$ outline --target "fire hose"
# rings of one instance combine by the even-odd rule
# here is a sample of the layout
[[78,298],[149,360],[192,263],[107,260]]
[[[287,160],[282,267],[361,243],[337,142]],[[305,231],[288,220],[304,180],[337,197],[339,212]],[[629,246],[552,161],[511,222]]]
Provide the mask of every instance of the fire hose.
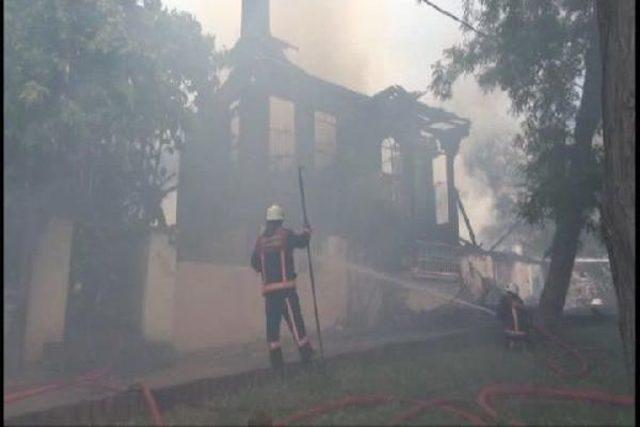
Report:
[[546,359],[547,365],[553,372],[562,378],[571,378],[569,377],[581,378],[585,377],[589,371],[589,366],[585,358],[573,347],[569,345],[558,337],[541,326],[537,325],[533,327],[548,340],[556,344],[567,353],[573,356],[579,362],[579,368],[577,372],[572,372],[566,371],[559,367],[553,359],[549,358]]
[[[495,398],[519,397],[532,398],[545,398],[555,400],[570,400],[627,407],[635,405],[635,396],[619,395],[596,390],[557,388],[528,384],[510,384],[492,383],[482,387],[476,398],[476,403],[483,412],[478,414],[465,409],[460,402],[440,398],[427,400],[409,399],[386,395],[350,395],[337,400],[330,401],[295,413],[275,423],[275,425],[284,426],[303,421],[308,421],[317,417],[352,407],[368,407],[388,404],[394,402],[413,404],[409,410],[393,418],[390,425],[399,425],[415,418],[430,409],[437,408],[453,414],[479,426],[495,423],[501,418],[494,404]],[[124,390],[99,382],[106,375],[107,369],[91,371],[70,381],[60,381],[17,391],[4,396],[5,405],[13,403],[36,395],[71,386],[86,385],[101,387],[117,391]],[[535,329],[546,338],[559,346],[579,362],[578,372],[567,372],[548,358],[547,364],[552,371],[562,378],[586,376],[589,371],[589,365],[583,356],[574,348],[555,335],[540,326]],[[145,384],[139,384],[155,426],[164,426],[161,413],[150,389]],[[510,425],[522,425],[518,420],[511,420]]]
[[[427,410],[436,407],[465,419],[474,425],[481,426],[500,421],[500,415],[493,402],[496,397],[520,397],[539,399],[586,401],[595,404],[606,404],[626,407],[635,405],[635,396],[620,395],[594,390],[555,388],[529,384],[510,384],[492,383],[482,387],[476,398],[476,403],[482,411],[481,415],[466,410],[457,402],[444,399],[433,399],[424,401],[404,399],[393,396],[370,396],[366,395],[352,396],[347,396],[340,400],[327,402],[303,411],[298,412],[274,423],[275,425],[284,426],[303,421],[308,421],[314,418],[351,407],[362,406],[376,406],[396,402],[413,403],[414,405],[410,410],[397,416],[391,421],[389,425],[399,425],[417,417]],[[579,369],[575,372],[566,371],[549,358],[546,365],[561,378],[583,378],[589,373],[589,366],[585,358],[573,347],[541,326],[535,326],[536,330],[550,341],[556,344],[578,361]],[[510,425],[519,426],[524,424],[516,420],[510,420]]]
[[[50,383],[29,387],[22,387],[9,393],[4,396],[4,406],[8,405],[31,397],[66,388],[73,387],[81,387],[86,386],[100,388],[114,392],[123,392],[128,389],[117,387],[103,382],[103,379],[110,370],[103,368],[90,371],[71,380],[62,380]],[[143,383],[137,384],[144,398],[147,408],[156,427],[162,427],[165,425],[160,411],[156,401],[149,387]]]
[[[497,397],[509,397],[513,396],[533,398],[544,398],[556,400],[568,400],[585,401],[597,404],[608,404],[618,406],[633,406],[635,402],[634,397],[630,396],[611,394],[596,390],[569,389],[544,387],[527,384],[505,384],[496,383],[483,386],[477,397],[476,402],[482,410],[482,414],[477,414],[464,408],[462,403],[445,399],[416,400],[399,398],[395,396],[364,395],[346,396],[341,399],[323,403],[319,405],[293,414],[275,423],[276,426],[285,426],[309,421],[320,416],[353,407],[365,407],[378,406],[395,402],[410,403],[414,405],[411,409],[397,416],[391,420],[390,425],[401,425],[417,417],[429,409],[438,408],[455,415],[477,426],[484,426],[500,421],[500,416],[493,404],[493,399]],[[516,420],[510,420],[511,425],[519,426],[524,424]]]
[[294,423],[298,423],[309,420],[328,413],[345,409],[349,407],[366,406],[377,406],[394,402],[406,403],[410,403],[414,405],[411,410],[401,414],[393,419],[390,424],[393,425],[400,425],[416,417],[426,410],[435,406],[457,415],[476,425],[486,425],[485,421],[476,415],[457,406],[451,401],[444,399],[435,399],[423,401],[412,399],[405,399],[392,396],[364,395],[357,396],[346,396],[341,399],[325,403],[321,405],[293,414],[282,420],[275,423],[276,426],[285,426]]
[[4,404],[7,405],[34,396],[46,393],[51,391],[69,387],[73,385],[88,381],[96,380],[102,377],[106,374],[106,371],[102,369],[96,369],[88,372],[72,380],[62,380],[53,382],[30,387],[21,387],[17,390],[4,395]]

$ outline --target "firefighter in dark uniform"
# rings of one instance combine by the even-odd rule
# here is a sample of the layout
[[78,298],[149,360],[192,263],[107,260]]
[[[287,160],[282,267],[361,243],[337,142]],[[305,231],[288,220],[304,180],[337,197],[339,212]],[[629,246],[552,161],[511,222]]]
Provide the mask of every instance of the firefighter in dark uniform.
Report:
[[306,332],[296,288],[296,275],[294,267],[293,248],[305,248],[309,243],[311,235],[311,229],[304,229],[302,233],[296,233],[282,226],[284,219],[284,210],[278,205],[273,205],[267,211],[265,229],[257,239],[251,259],[251,264],[254,270],[262,275],[262,293],[265,300],[266,330],[271,366],[277,371],[282,373],[284,364],[280,340],[280,323],[283,318],[288,326],[298,347],[302,363],[306,365],[310,365],[313,350]]
[[519,291],[518,286],[511,282],[506,288],[505,293],[500,300],[498,306],[496,314],[503,327],[506,349],[513,349],[519,342],[522,346],[531,344],[530,337],[530,325],[531,327],[530,317],[522,299],[518,295]]

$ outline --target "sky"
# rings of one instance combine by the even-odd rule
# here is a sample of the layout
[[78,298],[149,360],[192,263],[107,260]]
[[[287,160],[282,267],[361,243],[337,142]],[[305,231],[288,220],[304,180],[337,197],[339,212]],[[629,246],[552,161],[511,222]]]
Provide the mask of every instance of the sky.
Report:
[[[288,51],[289,59],[314,75],[370,95],[394,84],[402,85],[406,90],[425,90],[429,84],[431,67],[442,55],[443,50],[462,41],[463,34],[458,23],[416,0],[271,0],[271,34],[297,47],[297,51]],[[518,121],[509,114],[509,101],[507,96],[498,90],[484,95],[472,78],[465,78],[454,85],[453,98],[442,103],[428,93],[421,100],[429,105],[443,108],[472,121],[470,135],[462,143],[456,163],[456,182],[476,235],[482,235],[482,228],[492,223],[491,209],[493,205],[493,197],[483,174],[477,173],[472,176],[465,170],[464,157],[471,146],[497,136],[508,141],[518,130]],[[240,34],[241,0],[163,0],[167,8],[190,12],[201,24],[204,32],[215,35],[218,47],[232,47]],[[459,17],[462,13],[462,0],[440,0],[438,4]],[[466,229],[461,226],[461,236],[467,236]]]

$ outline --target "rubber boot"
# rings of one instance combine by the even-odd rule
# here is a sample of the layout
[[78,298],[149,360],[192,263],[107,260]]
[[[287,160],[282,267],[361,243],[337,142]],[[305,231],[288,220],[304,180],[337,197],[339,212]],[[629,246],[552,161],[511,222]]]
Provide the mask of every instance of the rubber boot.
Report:
[[274,349],[269,351],[270,360],[272,369],[281,377],[285,376],[284,375],[284,361],[281,347],[277,349]]
[[310,344],[307,343],[299,348],[299,349],[302,365],[307,368],[312,366],[312,360],[313,350]]

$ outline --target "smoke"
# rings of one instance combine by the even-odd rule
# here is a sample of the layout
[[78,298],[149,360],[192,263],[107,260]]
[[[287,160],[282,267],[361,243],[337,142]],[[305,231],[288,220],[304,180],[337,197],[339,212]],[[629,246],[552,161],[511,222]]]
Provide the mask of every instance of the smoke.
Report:
[[321,1],[313,0],[272,0],[272,35],[286,40],[300,49],[296,52],[291,52],[289,56],[298,65],[317,76],[358,91],[369,93],[380,84],[380,80],[384,78],[385,70],[392,60],[385,46],[387,29],[391,27],[390,18],[385,14],[386,2],[330,0]]
[[[393,84],[399,84],[409,90],[423,90],[429,85],[431,65],[441,57],[443,50],[461,41],[462,35],[457,23],[431,9],[410,0],[271,0],[271,34],[299,48],[287,52],[290,60],[312,74],[338,84],[370,95]],[[495,223],[495,217],[492,213],[496,199],[482,171],[469,172],[464,163],[472,148],[497,135],[501,135],[501,140],[509,142],[518,130],[518,120],[509,115],[509,99],[502,91],[484,94],[471,77],[455,83],[452,100],[442,102],[427,94],[422,100],[430,105],[444,108],[462,117],[470,119],[472,124],[470,135],[462,142],[456,164],[456,183],[476,235],[481,236],[484,228]],[[220,46],[231,47],[240,35],[241,0],[164,0],[167,6],[193,13],[201,23],[204,31],[215,34]],[[462,6],[456,2],[446,2],[447,9],[460,16]],[[467,235],[466,228],[461,226],[461,236]]]
[[[413,0],[271,0],[271,32],[273,36],[284,40],[300,49],[288,53],[291,60],[309,72],[332,82],[369,94],[376,92],[392,84],[400,84],[409,89],[423,89],[428,84],[427,77],[430,64],[439,58],[441,50],[455,42],[460,37],[456,24],[436,15]],[[191,13],[200,21],[204,31],[215,35],[220,47],[232,47],[240,35],[241,0],[163,0],[166,6]]]
[[[433,100],[425,101],[431,105],[437,105],[460,116],[471,119],[471,128],[469,136],[462,141],[455,165],[455,181],[477,240],[483,243],[485,247],[492,242],[485,241],[484,231],[497,223],[496,208],[497,195],[489,184],[485,171],[475,169],[471,172],[466,164],[474,154],[480,152],[478,146],[492,142],[497,142],[503,144],[511,144],[514,137],[519,130],[519,123],[518,119],[509,114],[510,100],[504,92],[498,91],[483,93],[471,76],[456,82],[453,91],[454,95],[451,100],[444,102]],[[460,217],[460,233],[463,238],[469,238],[467,230]],[[506,229],[510,224],[504,224]]]

